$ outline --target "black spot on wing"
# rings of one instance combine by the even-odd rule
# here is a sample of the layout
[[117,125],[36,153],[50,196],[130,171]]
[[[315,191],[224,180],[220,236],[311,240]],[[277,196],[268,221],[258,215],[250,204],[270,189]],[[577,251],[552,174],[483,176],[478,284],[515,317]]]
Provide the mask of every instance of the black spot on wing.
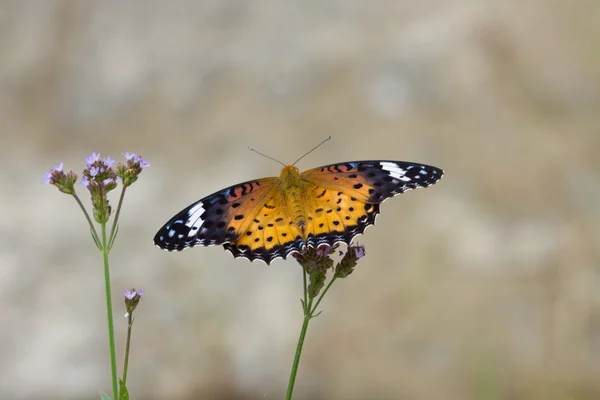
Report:
[[365,207],[366,214],[358,219],[358,224],[345,226],[334,220],[334,225],[340,227],[340,231],[334,231],[317,234],[309,234],[306,243],[309,246],[316,248],[323,244],[333,245],[340,242],[350,244],[353,238],[358,235],[363,233],[367,227],[375,224],[375,220],[380,210],[380,204],[368,204],[369,208]]

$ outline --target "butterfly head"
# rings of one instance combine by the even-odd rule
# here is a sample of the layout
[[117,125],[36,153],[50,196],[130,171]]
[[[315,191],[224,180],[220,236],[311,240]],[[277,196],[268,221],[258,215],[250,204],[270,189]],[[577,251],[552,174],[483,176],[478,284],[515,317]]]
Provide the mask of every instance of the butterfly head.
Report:
[[282,170],[281,175],[280,173],[280,178],[284,180],[294,177],[296,177],[300,176],[300,172],[298,168],[293,165],[286,165]]

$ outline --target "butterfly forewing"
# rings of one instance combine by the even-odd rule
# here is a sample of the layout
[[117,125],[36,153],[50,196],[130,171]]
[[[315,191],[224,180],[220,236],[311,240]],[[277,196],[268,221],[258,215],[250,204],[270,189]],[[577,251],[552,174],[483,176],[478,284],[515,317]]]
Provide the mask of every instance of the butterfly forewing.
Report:
[[436,183],[443,176],[443,171],[436,167],[415,163],[396,161],[376,160],[378,161],[361,161],[333,164],[305,171],[302,175],[306,180],[319,186],[342,192],[357,199],[370,203],[380,203],[386,199],[409,190],[421,187],[427,187]]
[[273,184],[278,178],[266,178],[261,180],[250,181],[235,185],[210,195],[189,206],[176,215],[161,228],[154,237],[154,243],[161,248],[168,250],[179,250],[197,245],[218,245],[237,240],[246,227],[252,220],[246,216],[255,214],[273,194],[274,188]]
[[337,242],[350,243],[355,236],[364,232],[367,227],[375,223],[375,218],[379,213],[379,204],[386,199],[411,189],[430,186],[438,181],[444,173],[441,169],[427,165],[405,162],[380,160],[349,162],[329,165],[305,171],[301,176],[307,181],[315,185],[317,193],[312,199],[310,213],[313,217],[311,231],[306,243],[315,247],[325,243],[331,245]]

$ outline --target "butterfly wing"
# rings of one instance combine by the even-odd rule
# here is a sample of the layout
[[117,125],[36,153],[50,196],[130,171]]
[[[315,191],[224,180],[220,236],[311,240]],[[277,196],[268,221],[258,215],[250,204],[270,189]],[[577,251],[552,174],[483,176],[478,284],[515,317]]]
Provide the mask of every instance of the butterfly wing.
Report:
[[154,243],[159,247],[166,250],[180,250],[197,245],[220,245],[238,240],[252,220],[247,217],[256,214],[273,195],[278,178],[265,178],[234,185],[210,195],[192,204],[177,214],[158,231],[154,238]]
[[350,243],[354,236],[362,234],[367,227],[374,224],[380,209],[379,204],[388,198],[412,189],[429,186],[436,183],[443,175],[443,171],[436,167],[415,163],[395,161],[362,161],[333,164],[305,171],[302,176],[306,181],[315,185],[313,195],[311,195],[309,229],[307,244],[316,247],[325,243],[331,245],[338,242]]
[[304,241],[297,225],[293,222],[285,205],[281,192],[277,190],[257,212],[251,216],[248,224],[238,239],[224,244],[225,249],[230,251],[234,257],[244,257],[251,261],[259,259],[269,264],[276,258],[286,258],[290,253],[303,250]]

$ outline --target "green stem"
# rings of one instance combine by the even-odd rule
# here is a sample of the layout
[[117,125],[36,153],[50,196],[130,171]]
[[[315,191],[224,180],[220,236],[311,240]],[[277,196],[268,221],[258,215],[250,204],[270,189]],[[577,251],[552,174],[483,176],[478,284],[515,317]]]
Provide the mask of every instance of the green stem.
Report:
[[314,313],[325,295],[332,285],[337,278],[335,275],[334,276],[329,283],[325,289],[321,294],[319,298],[314,306],[310,311],[311,316],[315,314]]
[[119,200],[115,215],[112,226],[111,231],[108,242],[110,245],[111,248],[114,241],[115,232],[120,212],[123,202],[126,189],[126,188],[127,187],[123,186]]
[[298,368],[299,363],[302,350],[309,322],[311,318],[311,314],[305,314],[303,323],[298,342],[295,356],[292,367],[286,396],[286,400],[291,400]]
[[132,328],[133,320],[132,314],[131,312],[128,316],[128,327],[126,343],[125,355],[124,362],[123,371],[123,375],[122,379],[123,385],[126,385],[127,378],[128,364],[129,355],[130,349],[130,344]]
[[101,223],[102,243],[102,249],[104,265],[105,287],[106,299],[107,315],[111,366],[113,399],[117,399],[117,379],[116,358],[114,334],[113,316],[112,307],[110,276],[108,256],[109,250],[107,244],[106,223]]
[[308,309],[308,298],[307,279],[307,273],[305,268],[303,266],[303,280],[304,296],[304,300],[303,305],[305,309],[303,310],[305,314]]
[[82,210],[87,220],[90,227],[90,230],[92,234],[94,240],[97,244],[100,242],[94,225],[88,213],[76,193],[71,194],[75,199]]

